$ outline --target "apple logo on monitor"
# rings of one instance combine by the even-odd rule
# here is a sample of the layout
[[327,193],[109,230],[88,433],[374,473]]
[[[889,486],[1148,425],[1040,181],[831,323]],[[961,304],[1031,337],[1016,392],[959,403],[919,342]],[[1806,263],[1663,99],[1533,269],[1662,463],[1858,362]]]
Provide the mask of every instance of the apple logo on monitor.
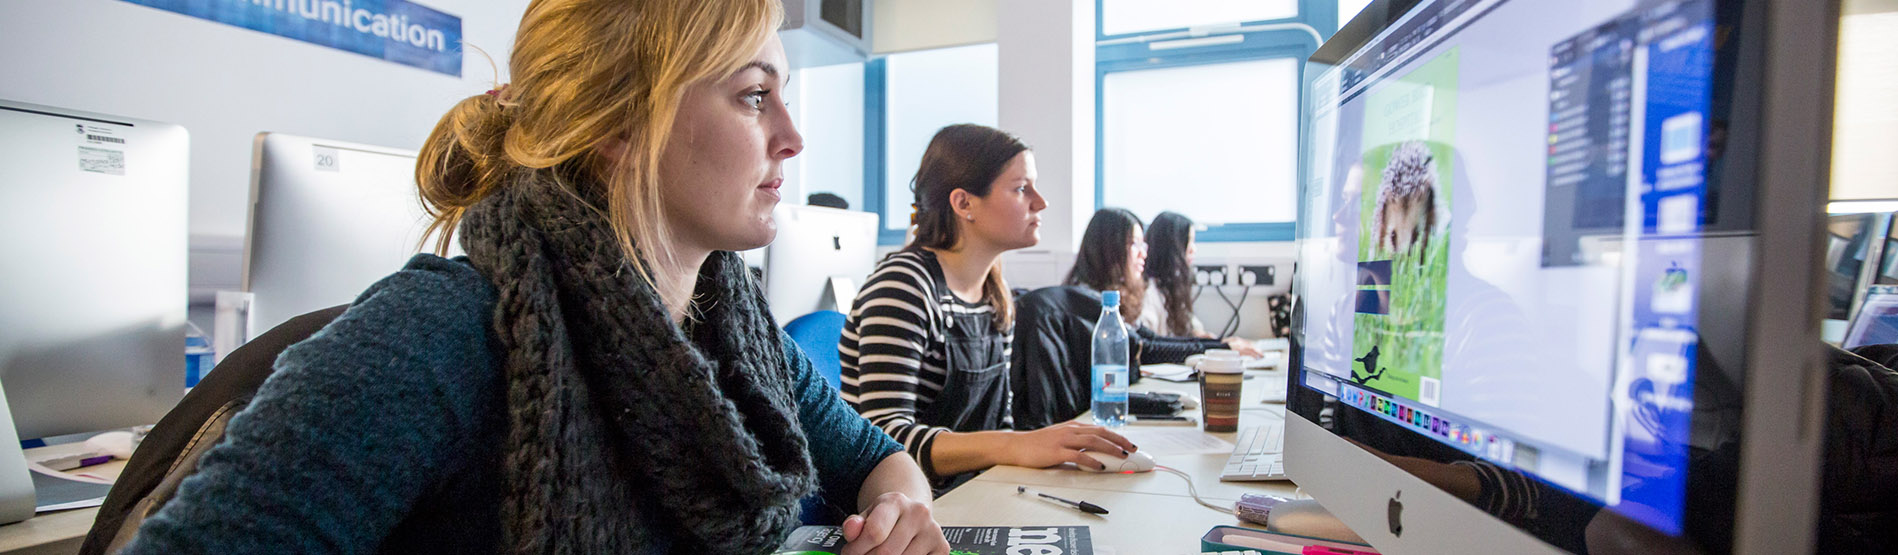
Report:
[[1401,494],[1401,489],[1389,500],[1388,507],[1388,523],[1390,532],[1395,536],[1401,537],[1402,529],[1401,516],[1402,508],[1402,504],[1400,500]]

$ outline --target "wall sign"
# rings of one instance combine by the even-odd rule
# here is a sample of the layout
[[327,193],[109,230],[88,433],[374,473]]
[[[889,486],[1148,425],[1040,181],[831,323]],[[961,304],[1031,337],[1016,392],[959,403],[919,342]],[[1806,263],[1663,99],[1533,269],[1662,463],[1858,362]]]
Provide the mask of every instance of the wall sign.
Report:
[[321,45],[458,77],[461,71],[461,21],[458,17],[403,0],[123,0],[133,3]]

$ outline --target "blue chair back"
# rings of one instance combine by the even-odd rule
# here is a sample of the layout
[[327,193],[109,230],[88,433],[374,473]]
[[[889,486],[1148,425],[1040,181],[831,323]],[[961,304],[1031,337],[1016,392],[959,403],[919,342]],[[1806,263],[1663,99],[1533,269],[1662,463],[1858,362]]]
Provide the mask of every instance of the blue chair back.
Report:
[[834,388],[841,389],[841,366],[838,349],[846,319],[844,314],[834,311],[818,311],[794,319],[784,325],[785,331],[801,348],[817,370]]

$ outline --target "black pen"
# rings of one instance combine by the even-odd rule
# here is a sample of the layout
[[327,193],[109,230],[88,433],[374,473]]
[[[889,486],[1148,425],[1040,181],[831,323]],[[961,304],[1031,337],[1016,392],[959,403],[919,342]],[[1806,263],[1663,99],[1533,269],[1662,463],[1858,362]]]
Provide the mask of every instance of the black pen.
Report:
[[1067,505],[1085,513],[1101,515],[1108,514],[1109,510],[1094,504],[1082,501],[1075,501],[1031,490],[1025,486],[1018,486],[1018,494],[1031,494]]

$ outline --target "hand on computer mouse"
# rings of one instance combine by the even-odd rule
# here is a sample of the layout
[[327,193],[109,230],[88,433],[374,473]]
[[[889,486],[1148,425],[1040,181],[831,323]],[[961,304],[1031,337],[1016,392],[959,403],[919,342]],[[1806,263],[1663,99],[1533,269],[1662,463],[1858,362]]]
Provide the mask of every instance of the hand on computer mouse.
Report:
[[1156,464],[1152,456],[1144,452],[1130,452],[1126,457],[1118,457],[1111,454],[1093,451],[1088,451],[1083,453],[1102,464],[1102,468],[1098,469],[1083,466],[1082,469],[1092,472],[1101,472],[1130,473],[1147,472],[1153,470]]
[[1007,451],[1002,457],[1002,463],[1032,468],[1045,468],[1071,462],[1084,468],[1095,469],[1101,468],[1099,461],[1085,455],[1083,451],[1096,451],[1104,453],[1135,452],[1137,447],[1121,435],[1103,427],[1067,422],[1028,432],[1019,432],[1011,435]]

